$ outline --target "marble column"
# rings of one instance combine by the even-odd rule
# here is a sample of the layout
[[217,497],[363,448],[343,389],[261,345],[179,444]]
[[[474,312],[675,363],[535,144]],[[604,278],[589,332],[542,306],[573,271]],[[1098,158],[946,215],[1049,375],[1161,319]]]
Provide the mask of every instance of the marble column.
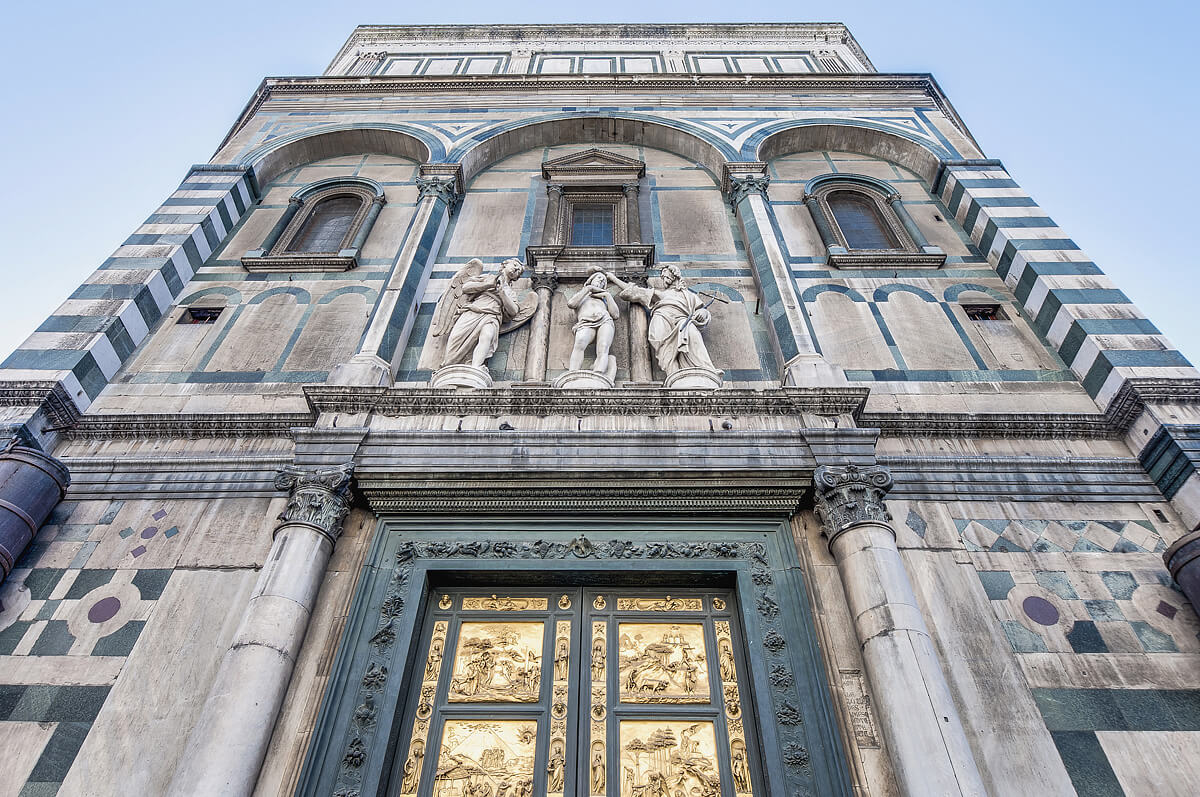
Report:
[[885,736],[899,790],[903,795],[987,795],[933,644],[898,549],[883,498],[894,482],[883,467],[850,467],[819,467],[814,474],[815,508],[838,568],[861,648],[881,728]]
[[729,164],[727,178],[729,200],[740,226],[764,309],[768,316],[767,326],[775,344],[783,385],[788,386],[845,386],[847,382],[843,371],[825,360],[816,349],[790,269],[772,224],[767,202],[769,178],[765,173],[765,163]]
[[339,364],[330,372],[329,384],[391,387],[393,382],[392,360],[406,342],[416,316],[416,309],[427,281],[432,259],[436,256],[451,215],[461,197],[458,176],[435,174],[417,178],[419,200],[411,225],[369,319],[355,354],[345,363]]
[[[628,328],[630,381],[634,383],[650,383],[653,378],[650,348],[648,336],[648,311],[641,305],[630,303],[623,309],[626,314]],[[645,287],[648,283],[644,269],[626,275],[626,281]]]
[[275,532],[273,543],[230,648],[225,653],[167,791],[172,797],[239,797],[253,792],[333,548],[351,503],[349,484],[353,471],[352,462],[341,466],[307,469],[289,467],[278,472],[276,488],[289,490],[289,499]]
[[525,366],[525,380],[531,382],[543,382],[546,378],[548,351],[551,327],[552,297],[558,285],[558,276],[556,271],[537,271],[532,276],[532,284],[538,297],[538,306],[532,319]]

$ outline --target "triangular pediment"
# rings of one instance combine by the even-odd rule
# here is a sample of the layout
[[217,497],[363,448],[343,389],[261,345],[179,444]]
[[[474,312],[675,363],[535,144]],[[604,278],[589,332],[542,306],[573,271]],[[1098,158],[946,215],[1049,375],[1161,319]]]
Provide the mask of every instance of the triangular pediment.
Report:
[[607,172],[616,175],[625,175],[633,173],[639,178],[644,174],[645,163],[639,160],[597,148],[587,149],[543,162],[542,167],[543,177],[547,179],[574,175],[601,175]]

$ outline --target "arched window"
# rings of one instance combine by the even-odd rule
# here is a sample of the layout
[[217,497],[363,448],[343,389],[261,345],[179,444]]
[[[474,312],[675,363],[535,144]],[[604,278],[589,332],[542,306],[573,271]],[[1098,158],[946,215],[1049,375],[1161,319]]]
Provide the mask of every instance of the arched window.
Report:
[[287,247],[286,252],[335,253],[343,249],[348,242],[347,238],[356,217],[363,204],[363,198],[359,196],[332,196],[317,203]]
[[828,263],[833,266],[852,265],[856,267],[925,267],[942,265],[946,256],[939,247],[931,246],[905,208],[898,192],[884,181],[862,175],[837,173],[822,175],[809,180],[805,187],[804,199],[828,253]]
[[355,267],[359,253],[386,199],[382,187],[374,181],[356,176],[323,180],[304,187],[292,196],[288,206],[258,249],[247,252],[242,259],[243,266],[250,272],[293,271],[344,271]]
[[858,191],[838,190],[830,193],[826,199],[830,210],[846,242],[847,248],[854,250],[875,250],[900,249],[901,245],[893,231],[889,229],[874,200]]

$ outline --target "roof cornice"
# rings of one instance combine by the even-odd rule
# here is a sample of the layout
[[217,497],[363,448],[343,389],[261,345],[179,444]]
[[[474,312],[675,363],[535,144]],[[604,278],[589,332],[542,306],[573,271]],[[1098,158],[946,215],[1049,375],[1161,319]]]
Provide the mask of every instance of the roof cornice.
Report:
[[648,24],[598,23],[580,24],[414,25],[364,25],[356,28],[329,64],[330,68],[357,48],[371,47],[387,41],[440,42],[458,41],[521,44],[535,46],[564,39],[612,39],[639,40],[684,45],[695,39],[718,38],[804,40],[820,40],[846,45],[865,68],[874,70],[874,66],[844,23],[835,22],[812,22],[808,23],[694,23]]

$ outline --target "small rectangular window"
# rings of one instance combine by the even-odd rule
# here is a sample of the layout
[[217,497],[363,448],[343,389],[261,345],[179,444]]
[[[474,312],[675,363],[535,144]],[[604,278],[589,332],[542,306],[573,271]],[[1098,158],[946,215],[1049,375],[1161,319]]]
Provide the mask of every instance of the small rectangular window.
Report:
[[178,321],[179,324],[211,324],[215,323],[221,312],[222,308],[187,308]]
[[969,319],[975,321],[985,321],[1006,320],[1006,317],[1002,311],[999,304],[963,304],[963,309]]
[[614,241],[614,206],[610,204],[578,204],[572,206],[572,219],[571,244],[575,246],[612,246]]

